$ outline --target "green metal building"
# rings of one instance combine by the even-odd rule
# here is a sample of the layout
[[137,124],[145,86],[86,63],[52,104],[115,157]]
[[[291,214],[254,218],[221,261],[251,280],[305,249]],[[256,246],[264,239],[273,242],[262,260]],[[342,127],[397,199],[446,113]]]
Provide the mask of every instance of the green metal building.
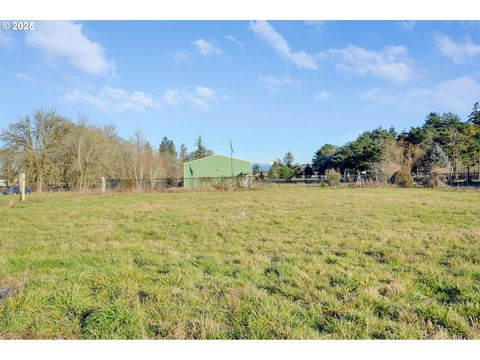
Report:
[[184,187],[212,186],[221,185],[235,185],[240,177],[252,174],[252,165],[250,161],[241,160],[221,155],[214,155],[187,162],[185,162],[183,166],[184,177]]

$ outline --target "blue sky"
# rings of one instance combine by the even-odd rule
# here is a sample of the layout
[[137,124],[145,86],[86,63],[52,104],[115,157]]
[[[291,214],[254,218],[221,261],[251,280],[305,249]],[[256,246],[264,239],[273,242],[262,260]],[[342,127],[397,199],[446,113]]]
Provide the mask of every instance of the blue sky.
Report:
[[116,124],[121,136],[127,138],[137,129],[142,130],[153,145],[158,145],[164,135],[172,138],[177,146],[185,142],[191,151],[196,137],[202,135],[207,146],[216,153],[229,154],[229,139],[233,140],[236,157],[269,163],[291,149],[297,161],[308,162],[323,143],[343,144],[369,128],[395,126],[399,131],[421,123],[429,111],[453,111],[465,118],[480,96],[480,22],[430,21],[324,21],[314,22],[292,21],[151,21],[35,22],[35,29],[30,31],[0,31],[0,73],[1,85],[0,128],[40,107],[54,108],[73,120],[80,114],[88,114],[92,124]]

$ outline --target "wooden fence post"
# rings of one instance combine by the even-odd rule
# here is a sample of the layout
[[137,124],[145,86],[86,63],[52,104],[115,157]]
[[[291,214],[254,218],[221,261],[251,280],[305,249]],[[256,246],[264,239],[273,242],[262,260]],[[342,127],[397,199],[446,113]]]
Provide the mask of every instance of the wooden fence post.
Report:
[[101,180],[102,182],[102,194],[106,194],[106,180],[105,176],[102,176]]
[[20,201],[23,202],[25,201],[25,173],[21,173],[19,177],[19,187]]

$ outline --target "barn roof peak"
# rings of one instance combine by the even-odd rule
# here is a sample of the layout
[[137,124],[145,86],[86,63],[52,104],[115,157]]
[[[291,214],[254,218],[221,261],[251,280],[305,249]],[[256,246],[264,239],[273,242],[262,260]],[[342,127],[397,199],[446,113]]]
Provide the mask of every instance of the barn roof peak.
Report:
[[211,155],[197,159],[184,162],[184,164],[185,164],[197,161],[202,160],[209,158],[216,157],[221,157],[225,158],[230,159],[241,161],[251,162],[252,161],[241,159],[235,158],[223,155],[218,154],[215,154]]

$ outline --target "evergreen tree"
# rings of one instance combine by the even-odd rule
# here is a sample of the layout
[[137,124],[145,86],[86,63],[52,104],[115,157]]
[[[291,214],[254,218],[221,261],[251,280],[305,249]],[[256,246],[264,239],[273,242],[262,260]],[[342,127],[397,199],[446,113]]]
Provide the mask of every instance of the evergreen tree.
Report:
[[256,164],[253,164],[252,170],[252,174],[255,175],[259,174],[260,172],[260,168],[259,164],[255,163]]
[[283,161],[283,165],[284,165],[291,168],[292,166],[293,168],[294,158],[294,157],[290,150],[284,155]]
[[313,166],[309,166],[311,165],[307,163],[307,165],[305,167],[303,172],[306,178],[311,178],[314,173],[314,171],[312,167]]
[[468,118],[468,121],[480,127],[480,103],[478,102],[477,101],[474,105],[474,106],[471,113]]
[[480,163],[480,128],[471,123],[466,125],[464,131],[464,137],[465,141],[460,153],[460,157],[462,164],[466,167],[468,176],[470,175],[470,170]]
[[440,114],[439,114],[435,112],[431,112],[426,116],[424,127],[426,127],[441,128],[442,121],[441,118]]
[[426,169],[430,172],[438,172],[442,169],[446,169],[449,165],[449,161],[447,156],[438,143],[433,143],[431,147],[428,149],[424,159]]
[[399,140],[402,140],[409,143],[414,145],[418,145],[424,142],[426,135],[426,134],[425,130],[421,127],[411,127],[409,131],[405,131],[401,133],[398,137]]
[[165,155],[167,154],[172,156],[176,156],[176,151],[175,146],[173,140],[168,139],[167,137],[163,137],[162,141],[160,144],[159,149],[159,153]]
[[203,143],[203,140],[201,136],[199,136],[196,141],[195,146],[196,146],[196,150],[192,154],[194,159],[199,159],[204,157],[207,156],[207,150]]
[[279,174],[278,170],[279,166],[282,166],[282,164],[276,161],[274,161],[270,168],[268,173],[268,177],[271,179],[277,179],[279,178]]
[[325,144],[316,152],[314,157],[312,161],[312,165],[313,169],[319,173],[324,173],[328,169],[333,167],[333,156],[339,149],[337,146],[329,144]]
[[282,161],[278,160],[272,164],[272,165],[268,174],[269,178],[274,179],[282,179],[286,180],[291,179],[294,175],[294,170],[287,166],[282,163]]
[[189,160],[189,156],[187,147],[183,142],[180,147],[179,155],[179,159],[182,163],[187,161]]

